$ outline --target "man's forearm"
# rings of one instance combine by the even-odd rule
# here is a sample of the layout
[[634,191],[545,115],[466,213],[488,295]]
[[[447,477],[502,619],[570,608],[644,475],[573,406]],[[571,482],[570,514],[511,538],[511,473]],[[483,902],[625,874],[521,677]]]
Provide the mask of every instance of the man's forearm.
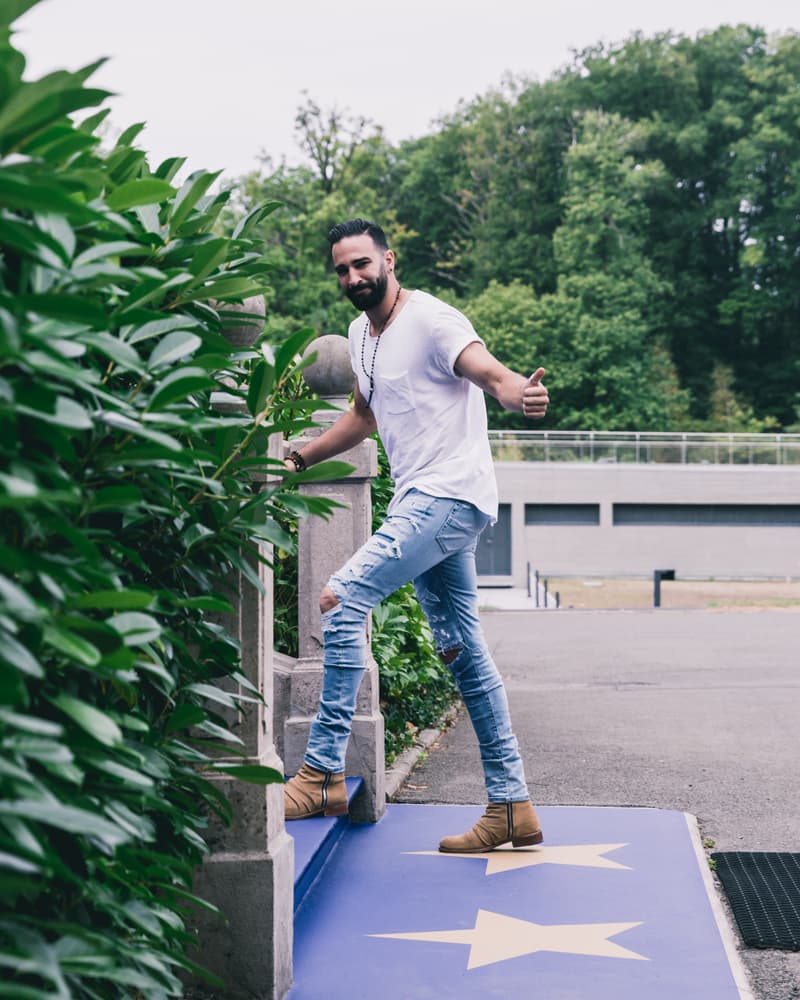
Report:
[[336,420],[336,422],[320,435],[302,446],[299,452],[307,467],[327,460],[357,445],[375,430],[375,422],[370,411],[365,408],[360,411],[355,406]]
[[504,409],[516,412],[523,412],[523,393],[528,384],[528,378],[508,370],[504,377],[496,382],[492,393]]

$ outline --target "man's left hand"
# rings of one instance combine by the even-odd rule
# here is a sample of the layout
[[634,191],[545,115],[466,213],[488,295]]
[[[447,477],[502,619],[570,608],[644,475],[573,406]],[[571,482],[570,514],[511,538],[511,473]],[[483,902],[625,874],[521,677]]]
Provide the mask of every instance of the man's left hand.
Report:
[[529,418],[540,419],[545,416],[549,401],[548,389],[540,381],[547,371],[540,366],[530,377],[523,391],[522,404],[523,415]]

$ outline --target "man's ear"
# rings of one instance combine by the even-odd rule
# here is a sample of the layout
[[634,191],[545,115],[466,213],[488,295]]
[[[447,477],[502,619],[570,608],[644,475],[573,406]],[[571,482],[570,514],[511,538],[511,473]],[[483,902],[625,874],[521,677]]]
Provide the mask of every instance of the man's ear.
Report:
[[390,249],[386,251],[385,256],[385,262],[387,271],[390,273],[394,270],[395,258],[394,251]]

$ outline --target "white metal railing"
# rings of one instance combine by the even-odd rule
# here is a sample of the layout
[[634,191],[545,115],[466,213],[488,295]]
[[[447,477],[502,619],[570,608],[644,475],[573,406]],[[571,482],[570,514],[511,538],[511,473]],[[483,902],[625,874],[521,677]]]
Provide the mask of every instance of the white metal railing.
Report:
[[494,461],[643,463],[800,465],[800,434],[774,434],[638,432],[634,431],[518,431],[490,430],[489,435]]

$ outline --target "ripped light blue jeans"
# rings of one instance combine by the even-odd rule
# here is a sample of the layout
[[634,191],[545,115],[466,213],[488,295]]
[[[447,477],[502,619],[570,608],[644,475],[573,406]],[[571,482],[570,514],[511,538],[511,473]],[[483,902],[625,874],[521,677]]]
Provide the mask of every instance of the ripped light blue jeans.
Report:
[[328,583],[340,603],[322,615],[324,646],[324,679],[319,711],[312,724],[305,756],[306,763],[320,771],[342,772],[358,692],[365,665],[367,616],[372,607],[410,580],[430,624],[438,652],[453,673],[476,732],[489,802],[523,801],[529,798],[517,741],[513,733],[504,683],[491,657],[479,622],[475,560],[476,540],[490,519],[473,505],[464,501],[433,497],[413,489],[404,496],[379,529]]

